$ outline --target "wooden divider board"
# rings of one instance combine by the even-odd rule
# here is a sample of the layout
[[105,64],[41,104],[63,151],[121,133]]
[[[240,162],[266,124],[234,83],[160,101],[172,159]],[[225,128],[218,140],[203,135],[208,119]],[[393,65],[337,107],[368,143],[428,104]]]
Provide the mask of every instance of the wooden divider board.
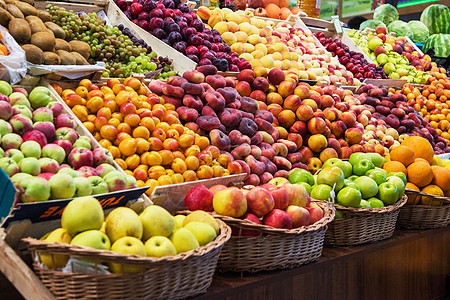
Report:
[[[70,2],[67,2],[43,1],[38,1],[34,4],[36,8],[45,10],[46,5],[49,4],[78,12],[84,12],[89,13],[93,12],[97,13],[102,10],[104,10],[106,15],[114,26],[121,24],[130,29],[131,33],[137,37],[144,40],[159,56],[166,56],[173,60],[172,64],[174,71],[182,74],[186,71],[191,71],[195,69],[197,64],[184,55],[163,42],[138,26],[129,20],[112,0],[99,1],[99,3],[95,5],[82,4]],[[84,1],[91,3],[95,1],[86,0]]]

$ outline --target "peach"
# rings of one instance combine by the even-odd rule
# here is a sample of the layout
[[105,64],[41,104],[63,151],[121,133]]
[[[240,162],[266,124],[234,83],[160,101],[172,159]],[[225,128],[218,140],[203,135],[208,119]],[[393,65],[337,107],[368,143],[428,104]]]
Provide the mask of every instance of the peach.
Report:
[[240,164],[242,169],[241,173],[245,173],[248,175],[243,179],[245,180],[250,176],[251,172],[250,168],[246,162],[242,160],[238,160],[234,161]]
[[324,113],[325,118],[331,122],[336,121],[339,117],[339,112],[336,108],[332,107],[328,107],[323,110],[323,115]]
[[[167,79],[167,84],[175,86],[182,87],[182,86],[184,83],[188,83],[188,80],[179,76],[172,76]],[[187,91],[184,92],[188,93]]]
[[356,152],[361,152],[365,153],[365,150],[363,146],[359,144],[353,144],[355,145],[351,145],[350,148],[354,154]]
[[286,157],[288,153],[288,149],[287,148],[284,144],[280,143],[276,142],[278,143],[274,143],[272,146],[275,152],[275,155],[282,156],[282,157]]
[[182,105],[182,99],[183,97],[178,98],[170,96],[164,95],[160,96],[163,98],[165,104],[171,104],[175,106],[175,108],[176,108]]
[[238,162],[234,161],[230,161],[227,166],[227,170],[228,170],[230,174],[238,174],[242,173],[242,167]]
[[203,107],[203,104],[201,100],[198,96],[186,94],[183,98],[183,105],[187,106],[187,107],[195,109],[199,112],[200,112]]
[[284,127],[278,126],[274,128],[278,131],[279,135],[279,138],[282,139],[287,139],[288,133],[288,132]]
[[312,108],[314,112],[317,111],[318,107],[317,103],[314,100],[310,99],[306,99],[302,101],[302,104],[307,105],[308,105]]
[[271,83],[275,85],[279,85],[281,82],[285,80],[285,75],[283,71],[281,69],[277,68],[274,68],[270,70],[268,74],[268,78],[270,82]]
[[302,100],[310,98],[311,94],[309,88],[307,86],[303,85],[299,85],[295,88],[294,93],[294,94],[301,98]]
[[296,111],[296,115],[298,119],[299,120],[305,122],[309,121],[313,116],[314,112],[310,105],[301,104],[297,109]]
[[178,108],[177,109],[177,113],[179,114],[179,118],[184,121],[187,122],[191,122],[195,121],[198,117],[198,111],[192,108],[182,106]]
[[255,114],[255,119],[260,118],[270,123],[273,123],[274,119],[273,114],[270,112],[266,110],[258,110]]
[[282,105],[283,103],[283,98],[280,94],[275,92],[272,92],[268,94],[266,98],[266,103],[270,105],[271,104],[275,104]]
[[248,144],[243,144],[238,146],[231,151],[231,153],[235,159],[242,159],[248,156],[251,152],[251,146]]
[[249,113],[254,114],[256,113],[258,109],[258,105],[256,101],[253,99],[249,97],[244,96],[240,98],[241,106],[241,110],[242,110]]
[[308,128],[306,123],[301,121],[296,121],[290,128],[290,132],[293,133],[300,134],[301,136],[305,136],[308,132]]
[[277,118],[279,115],[283,110],[283,109],[280,104],[275,103],[271,103],[273,104],[269,104],[268,109],[269,113],[270,111],[274,117]]
[[260,159],[260,158],[262,154],[260,147],[255,145],[251,145],[251,149],[250,154],[254,156],[256,159]]
[[201,72],[197,70],[193,70],[195,71],[188,71],[183,73],[183,78],[184,78],[190,82],[193,83],[199,84],[204,82],[205,80],[205,75]]
[[274,178],[272,174],[268,172],[265,172],[259,176],[259,184],[263,184],[267,183],[273,179]]
[[258,102],[266,102],[266,95],[263,91],[259,90],[255,90],[248,96],[251,98],[257,101]]
[[263,92],[266,92],[269,88],[269,83],[267,79],[262,77],[256,77],[253,81],[252,86],[253,90],[259,90]]
[[242,118],[242,119],[239,124],[238,130],[243,134],[248,136],[252,136],[255,135],[258,129],[258,125],[252,120],[248,118]]
[[206,136],[196,136],[195,139],[195,144],[199,146],[200,150],[204,150],[206,147],[210,145],[209,140]]
[[350,128],[345,131],[345,138],[349,145],[359,144],[362,140],[363,130],[361,130],[358,128]]
[[198,180],[198,178],[196,172],[192,170],[188,170],[183,173],[184,182],[189,182]]
[[215,66],[211,65],[206,65],[202,66],[199,66],[197,67],[197,71],[200,72],[206,76],[209,75],[213,75],[217,74],[217,68]]
[[156,137],[150,137],[148,141],[149,141],[150,146],[150,150],[158,151],[163,149],[163,141]]
[[279,143],[281,143],[287,147],[289,153],[295,152],[297,149],[297,144],[288,140],[280,138],[276,141]]
[[348,129],[349,128],[354,126],[356,122],[356,118],[354,114],[346,111],[347,112],[343,112],[340,116],[339,119],[344,122],[345,126],[346,125]]
[[237,83],[236,87],[235,87],[238,92],[241,96],[247,96],[247,97],[251,94],[252,90],[250,85],[248,82],[244,81],[241,81]]
[[207,92],[206,94],[205,92],[204,98],[210,107],[214,109],[216,112],[220,112],[224,110],[226,104],[225,100],[221,94],[217,92]]
[[336,121],[331,124],[331,130],[332,134],[334,134],[337,139],[342,138],[347,129],[347,127],[344,122],[339,120],[340,121]]
[[296,120],[296,116],[294,112],[290,110],[283,110],[277,117],[280,124],[282,126],[286,128],[290,128],[294,123]]
[[284,109],[289,109],[293,111],[296,111],[300,106],[302,102],[301,98],[299,96],[295,95],[288,95],[284,101],[283,105]]
[[200,154],[201,150],[199,146],[197,145],[193,145],[191,146],[185,150],[184,155],[187,156],[196,156]]
[[264,142],[262,142],[260,146],[261,151],[261,155],[271,160],[273,159],[275,155],[275,151],[273,147],[269,144]]
[[177,98],[183,98],[183,97],[185,93],[182,87],[174,86],[167,84],[165,85],[163,85],[162,90],[164,95],[169,96],[171,96]]
[[325,132],[327,128],[328,128],[324,119],[318,117],[314,117],[308,121],[308,126],[307,124],[308,129],[311,134],[321,134]]
[[335,149],[331,148],[325,148],[320,154],[320,159],[324,164],[328,159],[333,158],[338,158],[338,154]]
[[289,153],[286,158],[293,164],[298,163],[300,163],[303,157],[301,153],[300,152],[296,152],[294,153]]
[[284,81],[278,85],[278,89],[277,90],[280,95],[284,98],[289,97],[287,96],[292,95],[295,89],[295,87],[293,83],[292,82]]
[[226,85],[225,79],[223,76],[219,75],[209,75],[207,76],[206,77],[206,83],[207,83],[215,90],[219,88],[224,88]]
[[237,94],[235,89],[233,88],[225,87],[227,88],[220,88],[216,90],[216,92],[220,93],[225,100],[227,104],[232,102],[236,100]]
[[322,162],[319,158],[315,157],[311,157],[307,162],[307,165],[310,172],[315,173],[319,170],[320,170],[322,166]]
[[296,144],[297,148],[296,150],[300,148],[301,147],[303,143],[303,139],[301,135],[297,133],[289,133],[287,139],[288,140]]
[[237,80],[240,81],[245,81],[249,83],[250,84],[252,83],[255,77],[255,74],[253,70],[251,69],[245,69],[241,71],[240,71],[237,76]]
[[209,116],[201,116],[197,118],[196,122],[201,129],[208,131],[219,128],[220,124],[221,124],[219,119],[217,117]]
[[308,145],[310,149],[314,152],[320,152],[328,146],[327,140],[326,137],[320,134],[313,134],[308,140]]
[[290,161],[284,157],[279,156],[275,156],[273,160],[276,165],[279,171],[280,170],[290,170],[292,169],[292,165]]
[[274,142],[274,138],[268,133],[264,131],[259,131],[259,132],[262,137],[262,142],[264,142],[272,145]]
[[264,163],[257,160],[251,155],[248,155],[245,159],[245,161],[248,165],[249,166],[252,173],[257,175],[261,175],[265,170],[266,167]]
[[321,105],[322,109],[323,108],[333,107],[335,104],[335,100],[329,95],[324,95],[320,97]]

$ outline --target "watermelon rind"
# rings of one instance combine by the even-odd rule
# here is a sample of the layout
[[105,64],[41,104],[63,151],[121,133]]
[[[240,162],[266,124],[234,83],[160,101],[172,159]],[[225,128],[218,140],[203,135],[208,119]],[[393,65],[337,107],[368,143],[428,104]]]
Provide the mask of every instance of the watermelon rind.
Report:
[[435,52],[435,56],[442,57],[446,57],[450,55],[450,34],[432,34],[423,45],[422,50],[425,54],[429,49],[433,48],[434,52]]
[[430,34],[446,33],[450,33],[450,8],[444,5],[440,4],[434,4],[429,6],[423,11],[419,20],[423,23],[428,27]]

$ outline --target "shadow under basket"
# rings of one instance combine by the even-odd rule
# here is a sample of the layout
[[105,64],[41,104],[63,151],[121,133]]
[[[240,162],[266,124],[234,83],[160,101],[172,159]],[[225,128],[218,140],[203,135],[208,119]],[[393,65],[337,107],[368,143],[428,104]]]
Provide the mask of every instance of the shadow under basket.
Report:
[[341,212],[343,217],[335,220],[329,224],[325,237],[325,245],[336,246],[350,246],[364,244],[386,239],[393,235],[396,225],[398,215],[401,207],[406,203],[408,198],[406,194],[398,201],[392,205],[379,208],[357,208],[336,206],[336,211]]
[[254,272],[279,269],[284,269],[293,268],[316,260],[320,257],[322,252],[325,233],[327,226],[334,218],[335,212],[331,203],[320,201],[315,202],[324,210],[324,217],[312,225],[304,226],[290,230],[274,228],[266,225],[261,225],[245,220],[222,216],[217,216],[240,233],[243,230],[251,230],[259,236],[232,236],[223,248],[219,259],[218,268],[219,272],[233,271],[234,272]]
[[[445,227],[450,223],[450,198],[446,197],[440,197],[412,190],[406,190],[406,194],[409,198],[408,203],[400,209],[397,226],[409,229],[427,229]],[[422,196],[428,197],[435,205],[429,205],[417,204]]]
[[[60,243],[51,243],[31,238],[23,238],[35,261],[33,265],[34,269],[44,284],[54,295],[58,299],[182,299],[206,292],[212,281],[221,249],[231,236],[231,229],[223,222],[219,220],[220,231],[215,240],[206,245],[193,250],[173,256],[160,258],[142,257],[131,255],[122,255],[115,252],[98,250],[90,248]],[[65,273],[60,270],[47,269],[40,262],[39,254],[44,253],[54,255],[66,255],[73,257],[87,259],[94,261],[98,264],[111,262],[123,265],[136,265],[143,268],[143,272],[123,274],[99,274]]]

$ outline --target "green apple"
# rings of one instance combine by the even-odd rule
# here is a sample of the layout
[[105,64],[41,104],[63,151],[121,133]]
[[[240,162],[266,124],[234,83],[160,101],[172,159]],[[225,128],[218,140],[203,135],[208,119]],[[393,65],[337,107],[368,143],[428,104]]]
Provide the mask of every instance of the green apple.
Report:
[[31,177],[32,177],[32,175],[25,173],[18,173],[14,175],[9,179],[13,182],[13,184],[17,185],[20,184],[21,181],[26,178]]
[[28,97],[32,107],[35,109],[37,108],[46,106],[51,102],[52,98],[51,94],[48,88],[41,86],[34,88],[30,93]]
[[116,171],[115,167],[107,163],[104,163],[96,167],[96,171],[97,171],[100,177],[104,177],[107,174],[112,171]]
[[90,182],[88,178],[84,177],[77,177],[72,179],[75,185],[76,189],[75,193],[75,197],[89,196],[92,195],[92,187]]
[[346,179],[344,181],[344,187],[351,187],[356,189],[360,191],[360,189],[358,185],[353,181]]
[[171,234],[169,238],[173,244],[177,252],[177,254],[184,252],[185,252],[199,248],[199,244],[195,236],[192,232],[185,228],[181,228],[176,230]]
[[356,180],[356,179],[360,177],[356,175],[353,175],[349,177],[348,176],[347,180],[352,181]]
[[399,197],[400,199],[403,195],[405,191],[405,184],[402,179],[396,176],[392,176],[388,178],[387,177],[386,182],[392,183],[396,185],[399,193]]
[[81,174],[75,170],[71,168],[62,168],[56,173],[59,174],[65,174],[69,175],[73,178],[77,177],[81,177]]
[[378,185],[386,181],[386,174],[376,169],[370,169],[372,170],[368,170],[365,175],[369,177],[374,180],[377,184]]
[[62,214],[61,221],[62,228],[63,228],[72,236],[74,236],[81,232],[88,230],[98,230],[102,227],[104,220],[104,215],[102,207],[97,199],[90,196],[83,197],[77,198],[69,202]]
[[319,200],[327,200],[331,198],[331,193],[333,189],[331,186],[324,184],[319,184],[321,185],[316,185],[312,187],[311,194],[310,196],[314,199]]
[[[113,243],[110,250],[120,254],[141,256],[146,257],[146,249],[142,241],[134,237],[128,236],[124,236]],[[143,267],[136,265],[124,265],[110,262],[108,264],[109,268],[112,273],[132,273],[144,271]]]
[[20,149],[25,157],[34,157],[38,159],[41,157],[41,147],[39,143],[35,141],[29,140],[30,141],[25,141],[20,147]]
[[382,183],[379,187],[378,198],[386,205],[390,205],[395,203],[399,198],[399,192],[397,187],[394,183],[390,182],[384,182],[386,183]]
[[108,187],[107,183],[99,176],[90,176],[88,178],[90,182],[92,190],[92,195],[95,195],[108,193],[109,190]]
[[387,174],[386,179],[392,176],[395,176],[400,178],[404,182],[405,186],[407,182],[407,176],[402,172],[391,172]]
[[378,186],[376,182],[371,178],[367,176],[362,176],[354,180],[354,183],[358,186],[362,196],[362,198],[367,199],[371,197],[376,196],[378,192]]
[[21,160],[18,165],[21,170],[21,172],[26,173],[31,175],[36,176],[40,174],[40,163],[38,159],[34,157],[26,157]]
[[342,170],[338,167],[336,166],[328,166],[330,167],[323,168],[319,173],[317,177],[317,184],[327,184],[335,188],[335,191],[339,191],[344,185],[344,174]]
[[215,239],[217,235],[213,227],[205,223],[199,222],[190,222],[183,227],[185,228],[192,232],[197,240],[200,246],[203,246],[209,243]]
[[322,169],[323,169],[329,166],[334,166],[338,167],[342,170],[344,174],[344,178],[347,178],[352,175],[352,167],[350,163],[346,161],[342,161],[341,159],[335,158],[330,158],[323,164]]
[[118,240],[123,237],[128,236],[137,238],[141,240],[143,233],[143,226],[139,217],[136,212],[129,208],[125,207],[118,207],[113,210],[105,219],[105,232],[113,244]]
[[75,236],[72,240],[70,244],[72,245],[76,245],[89,247],[100,250],[110,250],[111,245],[109,239],[106,234],[105,234],[98,230],[88,230],[80,233]]
[[363,207],[369,208],[371,207],[369,202],[363,199],[362,201],[361,199],[360,206],[361,208],[365,208]]
[[60,174],[58,173],[51,177],[49,181],[51,189],[51,199],[66,199],[71,198],[75,195],[76,189],[76,187],[72,177],[70,175],[64,174]]
[[85,136],[82,136],[78,138],[73,145],[74,149],[76,147],[80,147],[85,148],[91,150],[92,148],[90,140],[90,138]]
[[377,153],[366,153],[371,159],[375,166],[376,167],[381,168],[387,160],[384,157]]
[[17,164],[20,163],[21,160],[24,159],[25,156],[24,156],[23,152],[17,149],[9,149],[4,153],[4,157],[7,157],[13,159]]
[[356,153],[352,153],[349,158],[349,162],[352,166],[352,167],[360,160],[368,157],[366,153],[358,152],[354,152]]
[[348,207],[356,207],[356,208],[360,206],[361,198],[361,192],[356,189],[350,187],[346,187],[342,189],[341,189],[337,195],[337,203],[340,205]]
[[[53,258],[51,254],[40,254],[40,258],[43,265],[47,267],[52,269],[56,269],[65,267],[69,259],[69,255],[57,255],[53,254]],[[62,228],[58,228],[48,234],[47,235],[44,240],[50,243],[56,243],[54,242],[70,244],[72,239],[70,235]]]
[[198,210],[189,214],[183,221],[183,226],[185,226],[190,222],[202,222],[208,224],[213,227],[217,235],[219,232],[220,228],[218,223],[215,219],[214,217],[204,211],[200,210]]
[[379,208],[384,207],[384,203],[380,200],[378,198],[372,197],[367,200],[368,201],[371,208]]
[[301,182],[296,184],[304,186],[307,193],[310,194],[311,192],[312,186],[309,184],[305,182]]
[[304,182],[310,184],[308,185],[312,185],[314,184],[314,180],[313,175],[308,171],[303,169],[299,169],[290,173],[288,178],[289,182],[293,184],[298,183]]
[[50,197],[50,186],[48,181],[42,178],[38,177],[28,177],[21,180],[18,186],[19,191],[21,191],[21,201],[24,203],[40,202],[47,201]]
[[177,215],[173,217],[174,221],[174,230],[178,229],[183,227],[183,222],[186,217],[185,215]]
[[156,257],[173,256],[177,254],[177,249],[176,251],[175,247],[171,241],[166,237],[159,236],[155,236],[151,238],[145,243],[146,255],[146,256],[151,257]]
[[388,174],[387,171],[381,168],[376,167],[372,170],[376,170],[381,172],[385,174],[386,176]]
[[365,159],[361,159],[354,164],[353,165],[353,173],[356,175],[360,176],[364,175],[367,171],[374,168],[374,165],[370,158],[363,158]]
[[139,217],[142,223],[143,229],[142,240],[146,241],[153,236],[163,236],[168,237],[172,232],[174,228],[174,221],[172,215],[168,211],[161,207],[156,205],[150,205],[141,213]]

